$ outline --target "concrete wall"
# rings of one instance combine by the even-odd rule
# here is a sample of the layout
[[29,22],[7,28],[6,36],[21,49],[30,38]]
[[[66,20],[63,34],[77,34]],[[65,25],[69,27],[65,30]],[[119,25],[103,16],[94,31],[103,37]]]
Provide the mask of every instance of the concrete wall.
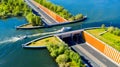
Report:
[[115,61],[116,63],[120,64],[120,52],[116,50],[110,46],[96,38],[90,34],[85,31],[83,32],[83,36],[85,40],[85,41],[98,50],[108,57]]
[[35,5],[41,9],[50,16],[58,22],[60,23],[65,22],[67,22],[67,20],[60,16],[55,13],[47,8],[32,0],[32,1]]

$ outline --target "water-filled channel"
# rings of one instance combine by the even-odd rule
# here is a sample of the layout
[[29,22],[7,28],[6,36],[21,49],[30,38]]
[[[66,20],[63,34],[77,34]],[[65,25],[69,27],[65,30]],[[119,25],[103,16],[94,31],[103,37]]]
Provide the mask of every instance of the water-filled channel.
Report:
[[[107,26],[111,26],[109,25],[120,27],[120,13],[119,15],[120,7],[119,0],[67,0],[69,1],[61,0],[49,0],[54,3],[62,6],[69,10],[71,13],[75,15],[76,14],[81,13],[88,16],[88,19],[85,21],[77,23],[65,25],[52,27],[50,28],[39,29],[33,30],[16,30],[15,27],[22,24],[26,23],[28,22],[24,19],[26,18],[11,18],[4,20],[0,20],[0,67],[57,67],[57,65],[51,56],[49,56],[49,52],[45,49],[34,49],[36,50],[30,49],[23,49],[21,46],[21,44],[25,43],[39,37],[43,36],[48,32],[50,32],[55,31],[60,29],[64,26],[68,26],[72,27],[72,30],[81,29],[79,28],[96,27],[102,25],[100,24],[104,24]],[[29,35],[30,37],[26,39],[22,39],[19,37],[23,37],[25,35]],[[38,36],[37,35],[38,33],[42,34]]]

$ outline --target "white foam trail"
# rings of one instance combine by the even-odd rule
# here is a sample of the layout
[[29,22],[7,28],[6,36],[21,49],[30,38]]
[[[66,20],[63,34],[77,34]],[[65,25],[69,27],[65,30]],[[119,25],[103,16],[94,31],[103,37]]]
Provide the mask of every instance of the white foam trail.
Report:
[[[22,36],[18,35],[18,37],[16,36],[17,37],[12,37],[8,39],[6,39],[2,41],[0,41],[0,44],[11,42],[16,42],[16,41],[24,39],[24,36]],[[50,32],[44,33],[40,33],[31,35],[27,35],[27,37],[33,37],[43,35],[52,34],[61,32],[61,30],[57,30],[59,31]]]
[[12,38],[1,41],[0,40],[0,44],[11,42],[15,42],[22,39],[23,35],[22,37],[12,37]]
[[60,31],[55,31],[53,32],[41,33],[30,35],[26,36],[28,37],[31,37],[43,35],[52,34],[62,32]]

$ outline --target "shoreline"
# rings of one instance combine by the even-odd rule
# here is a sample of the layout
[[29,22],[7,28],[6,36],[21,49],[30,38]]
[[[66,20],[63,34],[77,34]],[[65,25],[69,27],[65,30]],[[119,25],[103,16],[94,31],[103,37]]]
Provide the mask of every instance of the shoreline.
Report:
[[[50,25],[46,25],[45,27],[45,25],[41,26],[32,26],[30,27],[24,26],[30,23],[27,23],[17,26],[16,29],[20,29],[23,30],[30,29],[28,30],[33,29],[48,28],[54,26],[62,25],[71,24],[72,24],[83,21],[87,19],[87,17],[84,18],[79,20],[78,20],[70,22],[58,23]],[[25,27],[22,27],[23,26]]]

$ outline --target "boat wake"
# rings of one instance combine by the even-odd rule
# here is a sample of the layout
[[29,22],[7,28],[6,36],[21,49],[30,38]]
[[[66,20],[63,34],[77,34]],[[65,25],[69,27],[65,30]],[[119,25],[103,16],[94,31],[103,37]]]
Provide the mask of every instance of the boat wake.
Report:
[[58,33],[60,31],[55,31],[53,32],[41,33],[31,35],[27,35],[21,36],[11,37],[11,38],[0,41],[0,44],[12,42],[17,42],[15,41],[21,40],[27,38],[38,36],[43,35],[51,34]]
[[23,36],[19,37],[15,36],[17,37],[12,37],[8,39],[6,39],[2,41],[0,41],[0,44],[12,42],[17,42],[15,41],[21,40],[25,37]]
[[30,35],[19,35],[15,37],[12,37],[8,39],[6,39],[2,41],[0,41],[0,44],[12,42],[17,42],[15,41],[21,40],[32,37],[43,35],[53,34],[67,31],[71,29],[71,27],[64,27],[59,30],[51,32],[41,33]]
[[44,33],[40,33],[31,35],[29,35],[26,37],[31,37],[43,35],[53,34],[63,32],[68,31],[72,28],[70,27],[64,27],[59,30],[51,32]]
[[31,35],[27,35],[27,37],[33,37],[42,35],[46,35],[50,34],[59,33],[59,31],[55,31],[53,32],[41,33]]
[[21,40],[27,38],[38,36],[43,35],[51,34],[58,33],[60,31],[55,31],[53,32],[41,33],[31,35],[27,35],[21,36],[20,35],[15,37],[12,37],[8,39],[5,39],[1,41],[0,40],[0,44],[12,42],[17,42],[15,41]]

